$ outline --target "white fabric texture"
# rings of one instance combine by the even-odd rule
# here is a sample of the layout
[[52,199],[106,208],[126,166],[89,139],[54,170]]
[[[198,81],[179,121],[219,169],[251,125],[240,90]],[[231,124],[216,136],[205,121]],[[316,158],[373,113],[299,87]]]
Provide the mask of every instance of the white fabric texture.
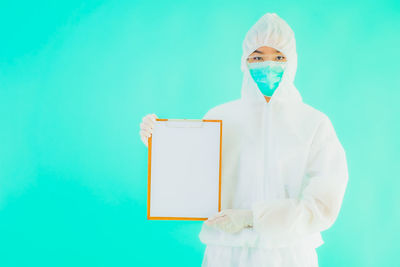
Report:
[[283,266],[292,267],[303,266],[318,267],[318,257],[314,248],[306,246],[295,246],[284,248],[265,249],[261,248],[236,247],[208,245],[206,248],[205,255],[202,262],[202,267],[207,266],[232,267],[245,267],[249,266],[266,267],[279,267]]
[[[202,119],[223,119],[222,140],[222,209],[251,209],[253,213],[253,227],[244,229],[237,233],[232,234],[210,227],[203,223],[199,238],[207,246],[204,256],[203,267],[226,266],[317,266],[315,249],[324,243],[320,232],[331,227],[339,214],[348,179],[348,172],[345,152],[327,115],[303,102],[294,82],[297,66],[297,58],[295,36],[288,24],[275,13],[265,13],[247,33],[243,42],[243,54],[241,60],[241,68],[243,75],[241,98],[214,107],[207,112]],[[287,66],[280,83],[271,99],[268,103],[250,75],[245,59],[255,50],[262,46],[269,46],[282,52],[287,60]],[[303,248],[307,251],[306,258],[298,256],[304,254]],[[239,258],[243,260],[243,265],[236,262]]]

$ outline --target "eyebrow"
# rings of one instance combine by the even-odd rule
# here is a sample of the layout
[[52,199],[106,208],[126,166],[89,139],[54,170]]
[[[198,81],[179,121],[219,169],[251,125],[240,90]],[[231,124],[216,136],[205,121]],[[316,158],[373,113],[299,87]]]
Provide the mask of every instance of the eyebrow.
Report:
[[[256,50],[252,53],[258,53],[262,54],[262,52],[257,50]],[[280,53],[280,51],[275,49],[276,52],[279,53]]]

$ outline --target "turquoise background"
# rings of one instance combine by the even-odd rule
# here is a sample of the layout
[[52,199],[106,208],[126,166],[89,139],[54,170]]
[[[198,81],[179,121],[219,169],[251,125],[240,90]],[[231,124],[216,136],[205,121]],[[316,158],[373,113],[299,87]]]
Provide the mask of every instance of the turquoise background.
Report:
[[248,29],[266,12],[275,12],[288,22],[295,32],[299,59],[295,83],[305,102],[326,113],[331,119],[347,153],[350,177],[341,212],[333,227],[322,233],[325,244],[317,249],[321,266],[398,266],[400,211],[399,207],[400,105],[399,51],[400,43],[400,1],[168,1],[3,1],[0,7],[0,267],[39,266],[200,266],[205,246],[197,239],[202,222],[150,221],[146,220],[147,190],[147,150],[140,140],[139,127],[142,117],[149,113],[155,113],[161,118],[201,118],[211,107],[240,97],[241,80],[240,61],[243,39]]

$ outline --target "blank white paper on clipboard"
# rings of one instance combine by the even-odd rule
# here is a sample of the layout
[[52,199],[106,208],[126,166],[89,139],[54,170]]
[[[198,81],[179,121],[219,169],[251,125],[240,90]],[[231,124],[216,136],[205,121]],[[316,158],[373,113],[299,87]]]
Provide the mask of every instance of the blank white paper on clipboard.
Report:
[[156,119],[152,135],[149,139],[148,198],[148,219],[204,220],[221,210],[221,164],[222,120]]

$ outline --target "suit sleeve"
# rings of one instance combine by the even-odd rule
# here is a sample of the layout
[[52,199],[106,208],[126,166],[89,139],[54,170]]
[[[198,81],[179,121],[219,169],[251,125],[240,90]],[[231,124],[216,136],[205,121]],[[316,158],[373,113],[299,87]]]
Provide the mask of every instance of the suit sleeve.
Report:
[[268,236],[280,238],[286,236],[302,236],[325,230],[331,227],[335,221],[339,213],[347,184],[348,180],[348,172],[345,152],[341,144],[338,139],[332,124],[328,117],[325,115],[316,132],[313,138],[307,162],[306,171],[307,182],[298,198],[277,199],[271,202],[257,202],[252,205],[253,217],[253,229]]
[[214,107],[210,109],[204,114],[202,119],[216,119],[214,118],[216,114],[215,115],[215,111],[216,107]]

